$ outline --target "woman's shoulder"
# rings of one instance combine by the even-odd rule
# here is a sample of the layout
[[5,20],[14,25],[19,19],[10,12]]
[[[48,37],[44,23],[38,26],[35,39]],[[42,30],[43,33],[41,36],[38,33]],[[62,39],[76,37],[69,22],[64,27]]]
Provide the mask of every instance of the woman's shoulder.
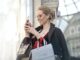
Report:
[[55,31],[58,35],[61,34],[59,35],[63,34],[62,30],[60,28],[56,27],[55,26]]
[[56,25],[52,23],[51,24],[52,27],[50,28],[55,30],[55,32],[60,33],[58,32],[62,33],[62,30],[58,27],[54,26]]
[[60,28],[55,26],[55,24],[51,23],[51,28],[53,28],[57,31],[61,31],[61,29]]
[[57,27],[55,27],[56,32],[57,31],[61,31],[61,29]]

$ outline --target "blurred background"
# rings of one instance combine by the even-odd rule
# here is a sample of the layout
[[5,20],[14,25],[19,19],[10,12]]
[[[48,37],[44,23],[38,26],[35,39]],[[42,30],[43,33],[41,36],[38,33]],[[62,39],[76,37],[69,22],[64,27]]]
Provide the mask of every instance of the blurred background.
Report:
[[72,60],[80,60],[80,0],[0,0],[0,55],[1,53],[0,58],[0,60],[16,60],[17,53],[19,49],[20,45],[22,41],[25,36],[24,29],[24,24],[26,20],[27,19],[31,20],[30,21],[34,26],[35,27],[39,26],[39,24],[37,20],[36,14],[37,8],[41,5],[45,5],[49,7],[55,11],[55,17],[54,21],[51,22],[53,23],[57,26],[55,27],[59,27],[62,31],[63,32],[66,39],[67,47],[68,45],[68,50],[70,54]]

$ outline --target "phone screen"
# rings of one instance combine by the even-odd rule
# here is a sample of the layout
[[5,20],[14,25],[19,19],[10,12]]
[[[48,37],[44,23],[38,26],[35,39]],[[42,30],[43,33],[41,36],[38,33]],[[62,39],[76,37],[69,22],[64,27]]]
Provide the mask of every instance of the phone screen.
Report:
[[29,20],[27,20],[26,23],[26,25],[30,26]]

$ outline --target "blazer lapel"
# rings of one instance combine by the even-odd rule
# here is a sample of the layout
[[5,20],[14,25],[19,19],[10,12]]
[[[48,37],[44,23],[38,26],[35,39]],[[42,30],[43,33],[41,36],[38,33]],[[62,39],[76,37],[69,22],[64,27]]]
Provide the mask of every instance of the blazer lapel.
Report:
[[51,37],[54,31],[55,27],[55,25],[51,23],[50,26],[49,33],[48,34],[48,38],[50,42],[51,38]]
[[[51,37],[55,29],[55,25],[51,23],[50,26],[49,33],[48,34],[48,38],[50,42],[51,38]],[[40,26],[35,29],[38,31],[40,30],[43,29],[43,26]]]

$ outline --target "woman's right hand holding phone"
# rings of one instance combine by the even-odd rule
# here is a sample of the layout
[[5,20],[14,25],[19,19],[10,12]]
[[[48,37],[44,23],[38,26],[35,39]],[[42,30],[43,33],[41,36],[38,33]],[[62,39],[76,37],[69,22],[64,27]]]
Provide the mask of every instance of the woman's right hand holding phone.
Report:
[[37,37],[37,39],[41,37],[40,36],[39,32],[35,30],[35,29],[28,20],[25,25],[25,27],[26,37],[30,37],[29,36],[30,33]]
[[25,33],[27,38],[28,36],[29,38],[29,32],[27,31],[27,27],[32,25],[31,24],[29,21],[30,20],[27,20],[24,27]]

